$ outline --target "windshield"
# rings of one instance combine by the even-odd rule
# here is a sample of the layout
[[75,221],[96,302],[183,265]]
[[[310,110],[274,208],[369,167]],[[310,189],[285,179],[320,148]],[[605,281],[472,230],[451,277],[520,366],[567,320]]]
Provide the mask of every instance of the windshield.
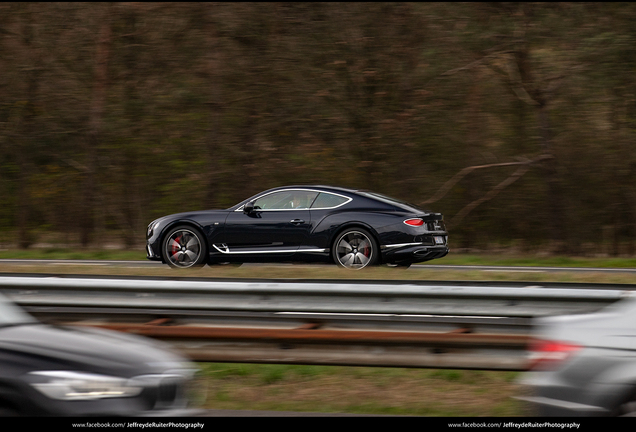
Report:
[[6,297],[0,294],[0,327],[4,326],[37,323],[38,321],[19,307],[13,303]]

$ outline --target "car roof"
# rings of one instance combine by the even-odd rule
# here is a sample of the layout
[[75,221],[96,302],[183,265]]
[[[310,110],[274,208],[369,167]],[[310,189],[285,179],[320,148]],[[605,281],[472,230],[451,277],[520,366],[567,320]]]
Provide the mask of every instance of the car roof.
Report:
[[283,190],[288,189],[318,189],[327,191],[342,192],[355,193],[358,191],[354,189],[333,186],[323,185],[290,185],[288,186],[284,186],[273,188],[267,191]]

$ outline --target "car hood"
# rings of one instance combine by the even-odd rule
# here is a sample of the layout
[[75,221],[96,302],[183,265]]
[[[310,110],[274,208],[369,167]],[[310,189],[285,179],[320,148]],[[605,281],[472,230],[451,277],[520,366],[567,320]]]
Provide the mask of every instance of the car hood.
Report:
[[199,211],[192,211],[172,214],[161,217],[153,221],[148,225],[154,227],[154,229],[161,229],[176,220],[190,220],[199,223],[205,223],[214,220],[219,222],[224,221],[230,210],[201,210]]
[[226,214],[230,211],[228,210],[215,209],[217,210],[206,210],[190,211],[178,213],[171,214],[163,217],[157,220],[176,218],[184,219],[182,218],[195,217],[200,215],[221,214]]
[[0,357],[11,360],[12,373],[26,373],[33,370],[64,370],[87,371],[123,377],[131,377],[142,374],[156,374],[170,371],[194,369],[193,365],[180,356],[168,350],[168,346],[149,339],[110,331],[72,327],[59,327],[42,324],[28,324],[0,328]]

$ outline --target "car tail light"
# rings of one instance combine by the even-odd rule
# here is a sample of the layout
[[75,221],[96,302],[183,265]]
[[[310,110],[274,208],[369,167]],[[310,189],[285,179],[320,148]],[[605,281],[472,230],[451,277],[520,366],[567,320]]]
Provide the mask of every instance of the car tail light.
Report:
[[403,222],[406,224],[412,226],[421,226],[425,223],[424,222],[422,219],[418,218],[411,218],[413,219],[408,219]]
[[530,360],[529,369],[534,370],[539,370],[554,369],[562,364],[583,347],[579,345],[567,342],[536,339],[531,342],[529,347],[530,355]]

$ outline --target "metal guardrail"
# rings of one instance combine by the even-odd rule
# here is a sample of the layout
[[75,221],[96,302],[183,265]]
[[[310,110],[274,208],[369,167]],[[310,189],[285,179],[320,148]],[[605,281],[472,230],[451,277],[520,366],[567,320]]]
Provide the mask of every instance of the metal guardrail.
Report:
[[24,306],[82,306],[131,308],[136,307],[183,310],[198,309],[229,311],[394,314],[418,314],[472,316],[524,317],[590,312],[613,303],[630,294],[629,285],[623,289],[578,289],[576,284],[569,288],[557,288],[532,285],[514,287],[455,284],[402,283],[398,284],[334,282],[274,282],[122,279],[36,277],[1,277],[0,288],[17,303]]
[[193,359],[201,361],[222,361],[448,368],[523,370],[527,368],[526,347],[529,339],[531,318],[543,315],[581,313],[595,311],[631,295],[630,286],[557,285],[544,287],[517,283],[506,284],[422,282],[380,282],[342,281],[326,282],[179,280],[123,278],[59,277],[0,277],[0,291],[35,315],[49,321],[87,325],[129,332],[164,340]]

